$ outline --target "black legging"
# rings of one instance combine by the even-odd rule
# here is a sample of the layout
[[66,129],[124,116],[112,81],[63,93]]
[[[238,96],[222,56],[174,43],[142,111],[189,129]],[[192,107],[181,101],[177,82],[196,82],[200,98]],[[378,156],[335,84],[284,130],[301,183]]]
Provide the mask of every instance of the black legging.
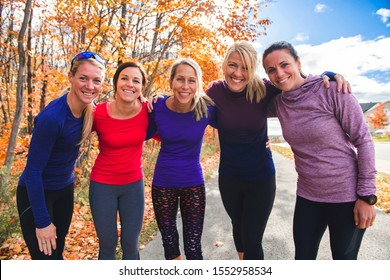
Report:
[[262,246],[262,241],[267,222],[273,206],[276,188],[275,176],[267,180],[252,182],[247,182],[237,181],[219,176],[219,188],[224,206],[232,222],[233,230],[233,236],[237,252],[243,252],[245,260],[264,260],[264,254]]
[[45,254],[39,250],[38,241],[36,235],[36,226],[34,222],[34,218],[28,196],[26,187],[22,186],[18,186],[17,191],[17,204],[20,222],[21,227],[24,239],[28,247],[32,260],[62,260],[63,258],[62,254],[65,246],[65,238],[69,229],[73,213],[74,191],[74,185],[70,184],[63,189],[55,191],[45,190],[46,205],[53,223],[56,227],[56,233],[57,237],[56,242],[56,250],[53,250],[51,256]]
[[201,245],[201,240],[203,229],[205,210],[205,186],[201,185],[192,187],[174,188],[162,188],[152,185],[152,192],[153,206],[158,226],[162,236],[165,258],[168,260],[175,259],[181,255],[179,247],[179,236],[176,223],[179,204],[181,213],[183,226],[183,237],[185,254],[187,260],[203,260]]
[[297,197],[294,214],[294,219],[293,230],[295,246],[295,259],[300,260],[312,260],[316,259],[319,246],[323,235],[327,227],[329,227],[330,242],[333,259],[340,260],[356,260],[358,253],[365,230],[359,229],[355,226],[353,213],[355,202],[337,203],[324,203],[311,201],[298,196]]

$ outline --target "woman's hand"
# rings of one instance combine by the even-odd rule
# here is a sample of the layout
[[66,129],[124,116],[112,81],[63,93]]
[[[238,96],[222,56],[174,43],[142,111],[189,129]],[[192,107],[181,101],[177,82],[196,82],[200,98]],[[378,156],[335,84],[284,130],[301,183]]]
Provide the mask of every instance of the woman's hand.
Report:
[[373,205],[370,205],[362,200],[358,199],[355,204],[354,211],[354,216],[355,224],[358,228],[363,229],[368,228],[373,225],[374,222],[376,217],[376,213],[375,209]]
[[57,239],[56,232],[56,228],[52,222],[50,225],[44,228],[36,228],[36,234],[40,251],[45,253],[43,254],[47,255],[51,255],[53,250],[57,249],[56,248],[56,237]]
[[139,99],[141,102],[142,103],[146,102],[148,100],[143,96],[142,91],[139,97]]
[[150,114],[153,110],[153,103],[156,103],[159,98],[165,98],[165,96],[161,94],[154,94],[154,95],[150,97],[147,105],[148,111]]
[[[341,74],[337,74],[337,72],[334,77],[337,83],[337,89],[338,93],[342,88],[343,93],[352,93],[351,87],[349,82],[345,80],[345,79]],[[327,75],[323,75],[322,78],[323,78],[324,86],[327,88],[331,87],[330,86],[330,79]]]

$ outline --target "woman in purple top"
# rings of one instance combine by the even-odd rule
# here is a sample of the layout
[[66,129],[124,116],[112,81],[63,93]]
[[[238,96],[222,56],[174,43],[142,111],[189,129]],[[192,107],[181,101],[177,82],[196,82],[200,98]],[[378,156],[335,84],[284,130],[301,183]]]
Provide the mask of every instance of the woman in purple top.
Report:
[[324,232],[328,226],[330,233],[330,240],[333,259],[356,259],[365,230],[373,224],[376,214],[373,205],[376,201],[374,150],[373,141],[366,125],[360,105],[353,95],[337,93],[336,84],[332,82],[328,90],[323,87],[321,78],[317,76],[304,76],[301,71],[301,62],[294,48],[288,42],[276,42],[266,49],[263,55],[263,66],[272,83],[281,90],[282,94],[276,97],[274,102],[276,113],[280,121],[284,137],[294,152],[296,169],[298,174],[296,207],[295,205],[293,229],[295,246],[295,259],[316,259],[318,247]]
[[87,139],[91,131],[93,115],[93,100],[100,94],[105,75],[105,60],[95,53],[91,52],[81,52],[72,59],[68,79],[71,87],[68,92],[52,101],[37,115],[34,121],[34,127],[26,166],[19,180],[17,191],[17,204],[22,232],[32,259],[49,260],[62,260],[65,240],[71,221],[73,210],[74,169],[80,146],[83,141]]
[[190,58],[176,60],[172,67],[170,77],[170,85],[173,95],[163,99],[159,99],[154,103],[149,125],[149,131],[154,127],[161,141],[161,148],[156,163],[152,185],[152,197],[155,215],[162,237],[165,259],[182,259],[179,244],[178,230],[176,224],[178,209],[180,207],[183,224],[184,251],[187,260],[203,259],[201,247],[201,240],[205,208],[205,192],[204,179],[200,161],[200,153],[205,129],[209,124],[214,125],[214,102],[202,91],[202,73],[198,64]]

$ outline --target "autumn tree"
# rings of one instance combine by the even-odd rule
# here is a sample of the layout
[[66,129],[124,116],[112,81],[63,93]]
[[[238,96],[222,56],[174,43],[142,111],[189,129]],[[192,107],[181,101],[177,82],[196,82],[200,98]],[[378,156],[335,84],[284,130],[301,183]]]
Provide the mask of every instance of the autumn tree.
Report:
[[[0,6],[0,96],[1,116],[0,131],[4,136],[0,143],[1,161],[9,165],[16,146],[18,156],[15,160],[25,161],[27,153],[32,121],[36,114],[44,108],[48,102],[63,93],[68,85],[67,76],[71,58],[80,51],[89,50],[98,52],[108,60],[107,81],[97,102],[101,102],[110,97],[112,91],[111,78],[118,64],[129,59],[137,59],[143,64],[149,76],[145,96],[156,92],[169,92],[168,69],[174,59],[180,56],[191,56],[201,65],[204,75],[204,86],[220,77],[220,65],[226,49],[233,41],[240,40],[253,41],[265,34],[265,29],[269,21],[260,18],[261,10],[266,2],[229,0],[224,1],[204,0],[155,0],[149,1],[121,0],[34,0],[31,7],[33,14],[30,22],[29,37],[24,36],[25,4],[32,2],[24,0],[2,0]],[[26,55],[20,48],[25,43],[28,47],[28,61],[26,66]],[[4,145],[8,145],[7,161],[4,156]],[[13,168],[13,172],[18,172],[21,168]],[[9,129],[13,122],[12,133]],[[26,102],[29,106],[20,106]],[[27,94],[22,93],[27,89]],[[12,143],[16,137],[16,143]]]
[[372,126],[376,129],[382,129],[389,125],[388,117],[386,113],[385,112],[385,108],[384,103],[380,103],[380,104],[376,106],[375,110],[373,112],[369,117],[368,115],[368,119]]
[[[28,23],[30,19],[31,10],[32,4],[32,0],[26,0],[23,21],[19,32],[18,39],[18,45],[19,67],[17,79],[16,98],[16,109],[13,122],[6,156],[3,170],[2,170],[0,179],[1,183],[1,186],[5,186],[6,184],[12,163],[14,150],[21,120],[22,120],[23,112],[22,112],[24,101],[24,89],[23,89],[25,80],[24,78],[26,67],[26,53],[24,44],[25,44],[24,38]],[[1,189],[2,195],[7,190]]]

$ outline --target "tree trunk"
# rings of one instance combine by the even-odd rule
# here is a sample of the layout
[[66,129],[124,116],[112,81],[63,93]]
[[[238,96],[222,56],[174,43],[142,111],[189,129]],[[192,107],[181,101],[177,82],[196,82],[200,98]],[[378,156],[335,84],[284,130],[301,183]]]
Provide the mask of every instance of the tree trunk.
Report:
[[[32,81],[33,77],[32,66],[32,58],[30,54],[29,56],[28,54],[27,63],[27,98],[28,114],[27,118],[28,124],[27,129],[29,134],[32,134],[34,115],[33,117],[34,101],[33,90]],[[32,39],[32,23],[33,11],[31,11],[30,19],[28,25],[29,29],[28,30],[27,49],[31,55],[32,49],[31,43]]]
[[123,63],[125,58],[125,54],[127,42],[126,43],[127,38],[126,27],[126,19],[127,9],[126,4],[122,1],[121,5],[121,9],[120,28],[120,38],[121,46],[118,50],[118,65],[122,64]]
[[12,128],[7,151],[6,157],[1,175],[1,185],[0,183],[2,195],[6,193],[5,185],[6,187],[9,175],[12,164],[15,146],[20,124],[22,118],[23,110],[23,93],[24,77],[26,66],[26,52],[24,46],[24,38],[26,31],[28,22],[30,18],[32,7],[32,0],[26,0],[24,16],[20,31],[18,37],[19,68],[18,73],[16,95],[16,109],[15,116],[13,121]]

